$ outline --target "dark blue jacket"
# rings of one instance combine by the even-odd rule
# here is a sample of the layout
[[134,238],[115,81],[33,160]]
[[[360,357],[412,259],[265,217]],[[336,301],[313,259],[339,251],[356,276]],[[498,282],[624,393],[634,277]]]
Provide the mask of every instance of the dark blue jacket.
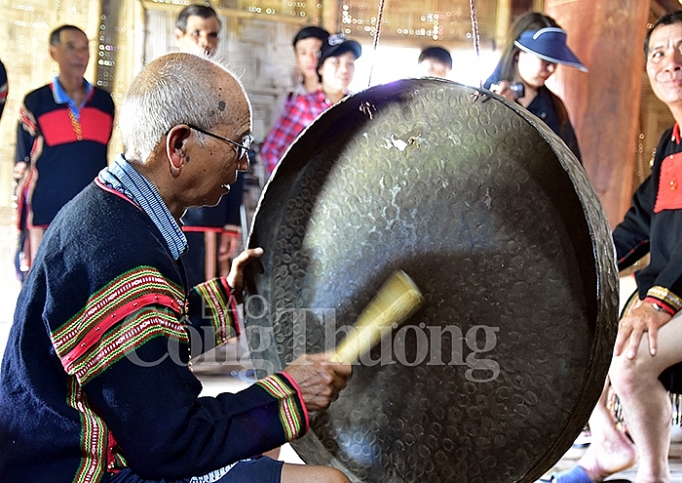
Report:
[[37,483],[108,482],[113,470],[127,467],[148,480],[173,480],[198,476],[278,446],[307,432],[309,422],[298,388],[283,374],[272,375],[239,393],[200,398],[201,385],[188,366],[189,358],[236,334],[235,306],[224,278],[207,282],[188,292],[183,287],[183,269],[171,255],[158,228],[143,210],[119,193],[92,183],[61,211],[50,226],[20,294],[0,374],[0,481]]

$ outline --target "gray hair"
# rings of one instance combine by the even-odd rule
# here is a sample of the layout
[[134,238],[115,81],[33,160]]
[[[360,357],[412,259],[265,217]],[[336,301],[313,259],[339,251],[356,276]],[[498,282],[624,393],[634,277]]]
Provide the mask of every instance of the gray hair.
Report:
[[[146,66],[132,82],[121,106],[118,123],[126,153],[128,159],[146,163],[160,140],[173,127],[180,124],[192,124],[207,130],[224,123],[228,123],[231,112],[230,106],[222,110],[216,108],[218,101],[215,85],[216,67],[235,78],[237,84],[241,85],[237,79],[223,66],[207,58],[187,53],[172,53],[160,57]],[[198,142],[205,142],[205,136],[196,132]]]

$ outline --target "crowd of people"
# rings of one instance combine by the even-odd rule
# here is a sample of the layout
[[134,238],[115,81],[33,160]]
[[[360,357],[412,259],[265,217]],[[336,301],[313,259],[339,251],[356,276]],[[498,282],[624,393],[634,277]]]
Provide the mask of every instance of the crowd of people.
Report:
[[[20,221],[19,272],[23,284],[0,374],[0,477],[1,481],[186,482],[349,482],[347,477],[334,468],[286,464],[261,455],[306,433],[310,425],[308,412],[327,409],[345,387],[352,366],[331,362],[329,354],[306,355],[239,393],[199,398],[201,385],[189,369],[190,358],[237,335],[244,267],[263,253],[258,247],[239,252],[241,193],[238,173],[260,161],[271,175],[298,134],[327,109],[347,96],[363,47],[356,41],[313,25],[298,30],[292,43],[301,81],[281,99],[280,114],[256,155],[251,146],[251,108],[244,85],[213,58],[220,40],[221,21],[212,7],[191,4],[179,14],[174,35],[180,52],[165,55],[149,63],[132,82],[118,113],[124,152],[111,161],[106,156],[114,125],[114,105],[110,95],[83,78],[90,56],[87,34],[76,26],[64,25],[50,33],[49,50],[60,71],[50,83],[25,95],[19,114],[15,168]],[[677,122],[661,137],[651,175],[636,191],[631,208],[613,233],[619,269],[625,269],[649,253],[651,264],[637,273],[638,289],[623,314],[605,392],[589,420],[594,442],[574,469],[551,476],[555,483],[598,482],[639,460],[637,483],[669,483],[667,457],[671,410],[666,390],[681,391],[682,352],[677,344],[682,306],[682,258],[676,221],[682,214],[682,190],[676,190],[682,154],[682,11],[660,17],[646,37],[647,74],[655,95],[667,105]],[[565,104],[544,85],[558,64],[588,70],[567,45],[567,34],[552,17],[532,11],[515,21],[498,64],[484,87],[522,106],[547,124],[581,160],[578,142]],[[447,78],[454,66],[448,50],[431,45],[422,51],[417,62],[421,74]],[[611,385],[623,404],[627,436],[603,403]],[[0,117],[8,91],[7,74],[0,62]]]

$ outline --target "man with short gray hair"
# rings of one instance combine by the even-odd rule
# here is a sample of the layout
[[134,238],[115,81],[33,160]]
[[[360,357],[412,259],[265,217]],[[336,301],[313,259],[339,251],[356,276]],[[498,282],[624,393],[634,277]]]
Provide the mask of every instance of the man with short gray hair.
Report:
[[[225,276],[229,271],[229,262],[236,254],[240,245],[242,219],[241,214],[242,199],[244,192],[244,180],[240,177],[231,190],[216,206],[187,209],[182,221],[189,248],[183,259],[190,284],[194,285],[218,276]],[[198,4],[190,4],[179,13],[176,23],[175,38],[180,51],[204,55],[210,58],[214,57],[220,40],[219,35],[221,24],[216,11],[210,6]]]
[[84,77],[90,58],[89,39],[84,31],[73,25],[63,25],[50,32],[50,57],[56,62],[59,72],[52,82],[27,94],[20,109],[20,116],[17,135],[14,176],[18,181],[17,188],[20,226],[27,243],[20,248],[22,257],[25,262],[18,273],[21,280],[36,255],[45,231],[61,208],[93,180],[99,171],[107,165],[107,151],[113,128],[114,104],[110,94],[99,87],[91,85]]
[[241,298],[243,267],[263,252],[260,248],[247,250],[235,259],[229,276],[218,278],[188,289],[180,257],[187,246],[178,222],[188,207],[216,204],[247,166],[251,128],[251,108],[242,86],[225,68],[203,57],[177,52],[160,57],[147,65],[133,82],[121,107],[120,124],[125,151],[56,216],[20,294],[0,374],[0,481],[124,483],[183,482],[295,483],[304,481],[348,483],[348,479],[334,468],[288,464],[258,455],[303,435],[309,428],[308,411],[325,410],[344,388],[352,366],[330,362],[328,354],[303,355],[282,371],[267,377],[238,393],[200,398],[201,384],[191,371],[189,359],[239,333],[236,308]]

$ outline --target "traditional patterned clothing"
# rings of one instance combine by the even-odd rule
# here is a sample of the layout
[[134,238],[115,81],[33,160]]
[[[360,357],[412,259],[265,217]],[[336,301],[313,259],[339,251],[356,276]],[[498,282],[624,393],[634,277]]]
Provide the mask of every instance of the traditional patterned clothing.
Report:
[[649,252],[650,264],[635,274],[640,298],[655,303],[672,315],[682,309],[682,244],[680,240],[682,233],[682,148],[679,124],[675,126],[664,133],[657,148],[652,173],[637,190],[633,198],[633,205],[626,214],[624,220],[615,228],[613,235],[618,257],[618,269],[624,270]]
[[286,106],[285,110],[267,136],[260,150],[260,157],[268,174],[272,172],[289,146],[293,143],[297,136],[323,112],[333,105],[327,98],[322,90],[313,93],[299,96]]
[[7,73],[4,65],[0,60],[0,118],[1,118],[4,110],[7,97],[8,93],[8,84]]
[[58,211],[81,190],[90,183],[107,164],[107,147],[113,129],[114,105],[110,95],[104,90],[91,86],[84,80],[89,91],[84,105],[78,107],[67,97],[56,78],[51,84],[42,87],[28,94],[20,111],[15,162],[26,162],[32,168],[23,191],[29,213],[26,219],[30,226],[45,227],[49,225]]
[[202,475],[278,446],[305,433],[310,423],[297,385],[284,372],[273,375],[236,394],[198,398],[202,386],[187,366],[191,357],[238,334],[235,305],[224,277],[207,282],[187,292],[184,287],[184,271],[178,259],[187,246],[183,235],[153,185],[120,157],[61,211],[52,224],[20,294],[0,374],[0,482],[63,483],[107,482],[123,467],[148,480],[177,480]]

